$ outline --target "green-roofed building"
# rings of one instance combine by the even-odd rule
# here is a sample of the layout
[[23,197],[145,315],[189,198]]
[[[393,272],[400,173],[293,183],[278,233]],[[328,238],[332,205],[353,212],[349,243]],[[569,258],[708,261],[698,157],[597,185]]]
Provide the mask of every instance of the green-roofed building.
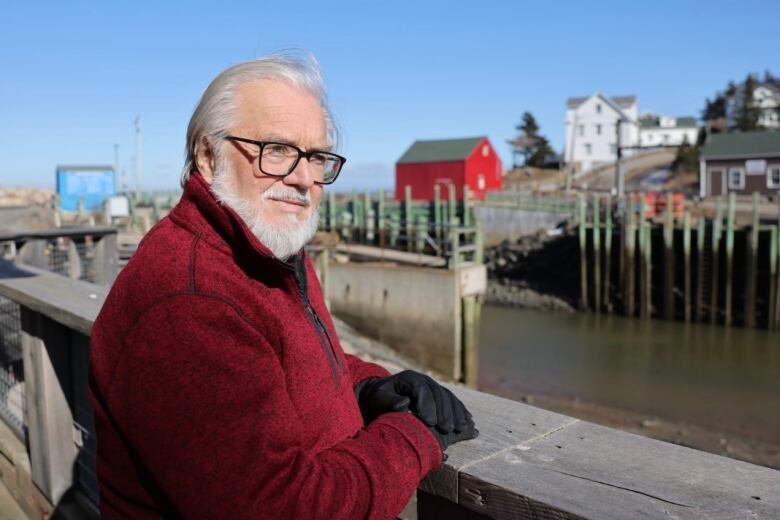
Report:
[[765,131],[761,132],[753,132],[714,134],[709,136],[700,153],[700,193],[701,197],[722,195],[732,192],[739,194],[750,194],[756,191],[766,195],[776,195],[780,193],[780,131]]
[[697,142],[699,128],[695,117],[689,116],[677,117],[648,114],[641,115],[638,121],[640,129],[639,131],[640,147],[679,146],[686,142],[691,145]]
[[396,163],[396,200],[402,200],[405,195],[405,187],[410,186],[412,190],[412,198],[416,200],[434,200],[434,186],[439,185],[442,198],[447,196],[450,184],[455,187],[457,199],[462,199],[464,185],[468,187],[474,198],[481,200],[487,191],[501,190],[503,177],[501,161],[489,140],[484,136],[437,140],[418,140],[411,145]]

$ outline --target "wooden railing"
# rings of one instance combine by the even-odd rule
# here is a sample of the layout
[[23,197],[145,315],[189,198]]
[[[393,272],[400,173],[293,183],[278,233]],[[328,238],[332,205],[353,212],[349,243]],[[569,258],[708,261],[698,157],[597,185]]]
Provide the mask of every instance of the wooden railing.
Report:
[[[477,439],[450,446],[447,461],[419,484],[417,509],[419,519],[450,518],[626,519],[635,518],[780,518],[780,471],[629,434],[461,387],[450,386],[472,412],[480,433]],[[5,262],[0,265],[0,295],[21,305],[29,460],[18,459],[12,472],[3,467],[2,479],[32,517],[45,513],[45,502],[56,505],[68,488],[89,495],[88,451],[92,445],[91,422],[78,416],[86,398],[88,337],[105,293],[105,288],[33,268],[21,267]],[[3,439],[0,434],[0,451],[7,452]],[[34,486],[18,484],[27,478]]]

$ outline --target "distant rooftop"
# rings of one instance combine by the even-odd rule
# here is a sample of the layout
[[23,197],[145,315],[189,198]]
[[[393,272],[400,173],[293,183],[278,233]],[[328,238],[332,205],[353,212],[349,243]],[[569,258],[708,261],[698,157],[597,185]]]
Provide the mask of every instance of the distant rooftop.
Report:
[[780,132],[761,131],[763,132],[748,132],[717,134],[710,134],[700,154],[702,158],[714,159],[723,158],[780,157]]
[[417,163],[465,160],[482,140],[486,138],[484,136],[455,139],[433,140],[419,140],[414,142],[411,146],[401,157],[396,164]]
[[[619,108],[623,109],[628,108],[636,102],[636,96],[609,96],[601,95],[604,97],[609,99],[615,103]],[[567,108],[573,109],[578,107],[592,96],[587,96],[585,97],[573,97],[567,99]]]
[[[697,128],[697,122],[695,117],[688,116],[674,118],[675,121],[673,126],[669,126],[666,128]],[[644,116],[639,118],[640,127],[648,129],[653,128],[660,128],[661,124],[660,117],[650,115],[652,116]]]

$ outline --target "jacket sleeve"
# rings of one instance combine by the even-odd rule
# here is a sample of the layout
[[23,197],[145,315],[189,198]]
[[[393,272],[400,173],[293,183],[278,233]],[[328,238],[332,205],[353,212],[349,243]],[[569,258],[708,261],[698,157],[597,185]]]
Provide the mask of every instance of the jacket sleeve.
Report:
[[107,397],[113,413],[146,470],[178,513],[187,518],[326,518],[331,519],[364,518],[381,519],[393,517],[401,511],[421,479],[442,461],[436,439],[418,419],[403,413],[386,414],[350,438],[314,455],[301,448],[302,433],[307,426],[290,401],[285,376],[273,347],[226,302],[194,295],[183,295],[157,305],[152,312],[147,312],[126,340],[125,348]]
[[349,354],[345,354],[346,359],[352,382],[352,386],[354,387],[361,381],[373,377],[387,377],[391,375],[389,371],[383,367],[377,364],[361,360],[359,357]]

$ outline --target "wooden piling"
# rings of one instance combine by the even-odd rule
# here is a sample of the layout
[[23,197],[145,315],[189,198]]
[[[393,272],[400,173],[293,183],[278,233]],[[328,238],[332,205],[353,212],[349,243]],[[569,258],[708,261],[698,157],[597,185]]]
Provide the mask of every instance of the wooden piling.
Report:
[[704,258],[706,242],[705,243],[706,225],[706,220],[702,217],[698,220],[697,235],[697,272],[696,295],[696,299],[694,316],[695,321],[701,322],[703,319],[704,285]]
[[769,278],[770,284],[769,290],[768,317],[768,326],[769,330],[774,330],[777,326],[776,312],[778,293],[778,226],[772,226],[770,233],[769,256],[769,268],[770,274]]
[[384,248],[386,240],[386,233],[385,229],[386,223],[385,216],[384,193],[381,189],[378,193],[377,210],[377,224],[379,236],[379,244],[380,248]]
[[690,213],[686,210],[684,215],[683,232],[684,267],[684,319],[686,323],[689,323],[691,319],[691,279],[690,264],[691,242],[691,228]]
[[441,244],[442,236],[442,225],[443,217],[442,212],[441,189],[439,184],[434,185],[434,205],[433,209],[434,213],[434,233],[437,244]]
[[631,201],[629,210],[627,214],[627,220],[625,226],[626,230],[624,236],[625,249],[624,258],[624,279],[623,283],[624,287],[625,313],[630,317],[634,317],[635,313],[635,259],[636,237],[636,213],[633,201]]
[[600,242],[600,198],[599,194],[594,194],[593,199],[593,219],[592,230],[593,252],[594,291],[594,309],[596,313],[601,313],[601,297],[602,293],[601,284],[601,265]]
[[735,217],[735,207],[736,205],[735,192],[730,192],[728,199],[726,239],[726,269],[725,306],[725,326],[731,326],[733,321],[732,308],[733,286],[733,257],[734,239]]
[[665,253],[664,260],[664,314],[666,319],[674,319],[674,289],[675,285],[674,252],[674,220],[672,198],[672,193],[665,194],[666,201],[663,232]]
[[578,215],[580,266],[580,291],[581,289],[580,306],[585,311],[588,307],[587,258],[586,239],[586,203],[584,198],[581,194],[578,198]]
[[455,184],[448,184],[448,222],[452,223],[457,217],[457,202]]
[[405,186],[404,209],[404,214],[407,252],[411,252],[413,245],[412,241],[413,231],[413,225],[414,225],[412,213],[412,188],[409,184]]
[[462,375],[463,383],[472,388],[476,388],[477,384],[478,368],[478,320],[479,312],[478,307],[480,304],[477,296],[466,296],[461,299],[462,309],[463,330],[462,345]]
[[718,197],[716,204],[716,209],[715,218],[713,222],[712,243],[712,268],[711,283],[710,306],[710,324],[717,324],[718,315],[720,272],[720,244],[722,236],[722,198]]
[[747,263],[745,271],[745,326],[753,329],[756,325],[756,300],[757,294],[756,290],[757,274],[759,231],[760,220],[759,217],[759,193],[754,191],[752,201],[752,219],[751,228],[747,243],[747,252],[746,259]]
[[464,184],[463,189],[463,194],[462,205],[463,217],[462,219],[464,227],[471,227],[471,210],[470,191],[468,186]]
[[611,300],[611,268],[613,224],[612,217],[612,197],[608,194],[606,203],[605,224],[605,245],[604,292],[603,299],[607,312],[611,314],[613,310]]

